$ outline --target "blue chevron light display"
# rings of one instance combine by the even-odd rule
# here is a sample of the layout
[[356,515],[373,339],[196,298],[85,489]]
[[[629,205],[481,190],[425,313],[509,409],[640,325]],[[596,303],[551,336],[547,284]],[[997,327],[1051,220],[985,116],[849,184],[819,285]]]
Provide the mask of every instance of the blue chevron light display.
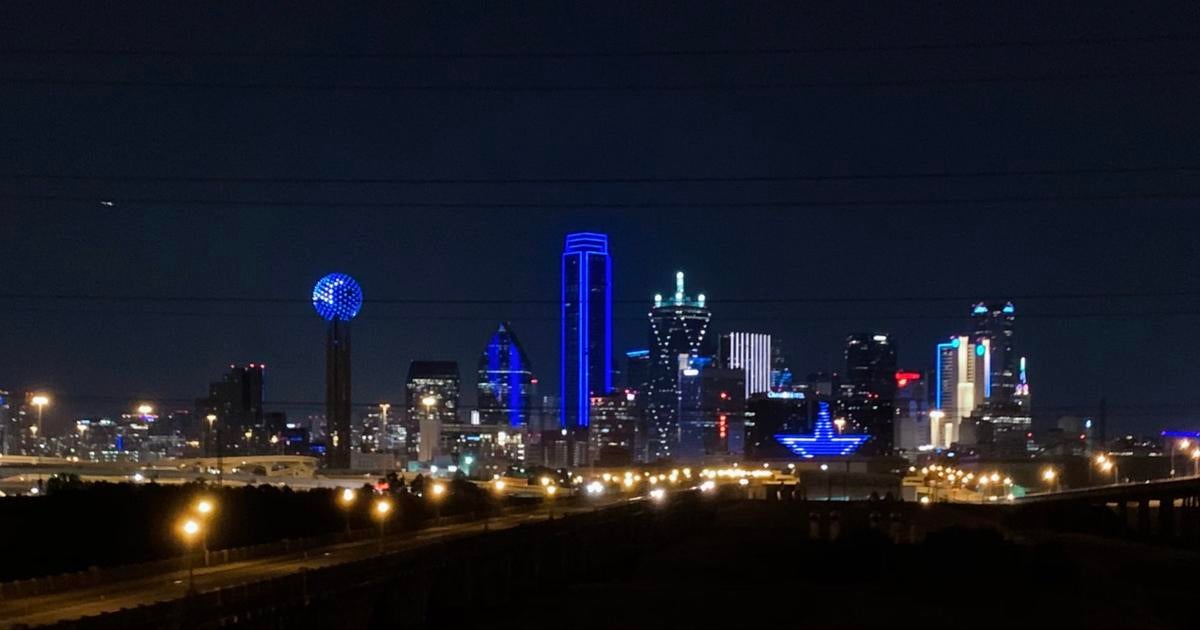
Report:
[[796,455],[803,458],[838,456],[851,455],[870,437],[866,435],[837,434],[833,426],[831,414],[828,402],[819,402],[817,420],[812,434],[778,434],[774,436],[775,440]]

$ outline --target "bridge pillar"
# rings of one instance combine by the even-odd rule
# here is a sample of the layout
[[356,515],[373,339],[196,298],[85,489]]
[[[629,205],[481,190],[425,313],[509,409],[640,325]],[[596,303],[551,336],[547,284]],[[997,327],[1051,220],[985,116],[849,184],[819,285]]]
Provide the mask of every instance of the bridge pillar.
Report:
[[1180,528],[1180,533],[1181,537],[1190,542],[1200,536],[1200,513],[1198,513],[1196,496],[1188,496],[1183,498],[1181,509]]
[[1137,516],[1137,534],[1143,537],[1147,537],[1152,534],[1149,498],[1138,499]]
[[1117,514],[1119,519],[1122,535],[1127,535],[1130,528],[1129,517],[1128,502],[1124,500],[1118,500],[1117,505]]
[[1176,535],[1174,503],[1175,496],[1164,497],[1159,499],[1158,528],[1158,536],[1164,539],[1173,539]]

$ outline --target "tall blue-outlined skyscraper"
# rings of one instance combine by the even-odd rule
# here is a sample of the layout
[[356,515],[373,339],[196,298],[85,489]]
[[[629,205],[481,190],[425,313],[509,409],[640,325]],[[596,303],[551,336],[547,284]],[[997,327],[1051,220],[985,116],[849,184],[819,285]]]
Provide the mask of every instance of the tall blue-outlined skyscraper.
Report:
[[585,428],[589,425],[590,396],[607,394],[612,388],[612,267],[606,234],[582,232],[567,235],[561,262],[561,361],[560,380],[561,402],[560,427],[569,429]]

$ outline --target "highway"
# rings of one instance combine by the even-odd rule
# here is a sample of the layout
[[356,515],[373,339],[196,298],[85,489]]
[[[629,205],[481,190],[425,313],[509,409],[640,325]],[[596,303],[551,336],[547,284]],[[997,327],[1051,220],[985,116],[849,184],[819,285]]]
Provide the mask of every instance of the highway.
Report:
[[[182,570],[101,584],[65,592],[23,598],[0,600],[0,629],[49,624],[187,596],[188,571]],[[363,559],[379,554],[379,540],[375,538],[206,568],[198,566],[194,573],[198,593],[280,576],[306,569],[320,568]],[[485,528],[482,520],[468,523],[432,527],[385,538],[385,553],[395,553],[449,539],[477,534]],[[532,512],[490,518],[486,526],[492,529],[507,529],[531,521],[544,520],[550,515],[546,508]],[[577,512],[589,511],[626,501],[621,499],[600,504],[593,502],[579,507],[551,506],[556,517]]]

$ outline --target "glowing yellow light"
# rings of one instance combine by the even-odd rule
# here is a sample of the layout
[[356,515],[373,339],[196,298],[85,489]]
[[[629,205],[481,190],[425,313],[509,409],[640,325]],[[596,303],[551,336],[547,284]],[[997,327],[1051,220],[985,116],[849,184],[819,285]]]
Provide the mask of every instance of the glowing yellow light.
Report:
[[435,497],[439,497],[445,493],[446,489],[445,485],[441,483],[435,483],[431,488],[431,494]]
[[502,480],[498,479],[493,482],[493,486],[496,491],[503,491],[507,484]]
[[1056,477],[1057,474],[1055,470],[1049,468],[1044,471],[1042,476],[1045,481],[1053,481]]
[[207,499],[201,499],[196,505],[196,511],[203,515],[207,515],[213,512],[215,508],[213,502]]
[[153,408],[151,405],[143,403],[138,406],[136,411],[140,415],[144,416],[153,413]]
[[377,515],[381,517],[385,516],[389,513],[391,509],[391,503],[385,500],[381,500],[376,502],[375,507],[375,511]]
[[354,490],[349,488],[346,488],[341,491],[340,499],[343,504],[350,504],[354,502],[356,498],[356,494]]
[[551,481],[549,477],[544,476],[542,477],[541,477],[539,481],[542,486],[549,486]]
[[437,402],[437,397],[430,395],[422,398],[422,404],[426,407],[430,407],[434,406]]
[[35,406],[39,407],[43,407],[49,404],[50,400],[48,396],[44,394],[39,394],[31,397],[30,402]]
[[201,526],[196,520],[188,519],[182,524],[181,530],[185,537],[189,540],[201,531]]
[[548,496],[553,496],[556,494],[557,490],[557,486],[547,486],[545,491]]

